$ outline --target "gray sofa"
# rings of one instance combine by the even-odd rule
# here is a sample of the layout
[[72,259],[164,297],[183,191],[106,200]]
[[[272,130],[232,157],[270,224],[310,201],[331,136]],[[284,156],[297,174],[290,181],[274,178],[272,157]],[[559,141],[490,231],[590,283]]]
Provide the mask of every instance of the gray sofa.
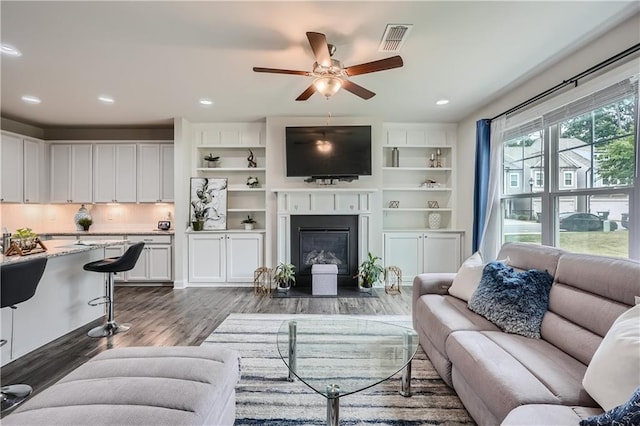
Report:
[[1,420],[4,425],[233,425],[235,420],[235,387],[239,380],[239,355],[235,351],[217,347],[133,347],[108,350],[91,359],[50,387],[27,401],[14,412]]
[[474,420],[481,425],[509,424],[514,425],[551,425],[578,424],[581,419],[603,411],[582,387],[582,380],[588,365],[604,336],[618,316],[634,305],[634,296],[640,295],[640,263],[625,259],[569,253],[556,248],[522,243],[506,243],[498,255],[499,259],[510,258],[509,266],[521,270],[535,269],[547,271],[555,277],[549,297],[549,307],[543,319],[540,340],[503,332],[492,323],[468,309],[466,302],[447,293],[456,274],[425,273],[415,277],[413,284],[413,326],[419,335],[420,343],[444,381],[455,390]]

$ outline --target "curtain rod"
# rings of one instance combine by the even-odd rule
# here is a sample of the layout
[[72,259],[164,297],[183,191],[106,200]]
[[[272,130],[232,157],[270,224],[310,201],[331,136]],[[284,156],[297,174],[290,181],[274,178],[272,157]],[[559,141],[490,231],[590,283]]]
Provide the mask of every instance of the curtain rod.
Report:
[[608,66],[640,50],[640,42],[627,49],[609,58],[586,70],[568,79],[545,91],[540,93],[521,103],[491,118],[491,121],[501,116],[510,114],[523,108],[573,83],[577,86],[579,80]]

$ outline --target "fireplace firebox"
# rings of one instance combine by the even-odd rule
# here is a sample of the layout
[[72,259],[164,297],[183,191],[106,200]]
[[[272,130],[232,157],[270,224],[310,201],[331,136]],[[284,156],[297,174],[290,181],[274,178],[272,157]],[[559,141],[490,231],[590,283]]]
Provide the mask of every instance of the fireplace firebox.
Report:
[[358,262],[358,215],[291,215],[291,262],[296,268],[296,286],[311,287],[312,278],[311,271],[313,264],[335,264],[338,268],[338,287],[357,287],[357,280],[353,277],[357,274]]

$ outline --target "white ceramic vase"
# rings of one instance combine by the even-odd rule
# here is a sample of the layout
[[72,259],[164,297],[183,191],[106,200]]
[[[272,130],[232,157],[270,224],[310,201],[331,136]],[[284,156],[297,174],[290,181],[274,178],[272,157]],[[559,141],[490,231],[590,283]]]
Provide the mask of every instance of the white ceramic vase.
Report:
[[428,216],[428,225],[430,229],[439,229],[441,225],[441,213],[437,213],[433,212],[435,213],[430,213]]
[[75,213],[74,219],[75,225],[76,223],[77,230],[81,231],[85,229],[84,228],[83,226],[79,224],[79,220],[85,218],[90,219],[92,218],[89,212],[86,208],[84,204],[83,203],[76,214]]

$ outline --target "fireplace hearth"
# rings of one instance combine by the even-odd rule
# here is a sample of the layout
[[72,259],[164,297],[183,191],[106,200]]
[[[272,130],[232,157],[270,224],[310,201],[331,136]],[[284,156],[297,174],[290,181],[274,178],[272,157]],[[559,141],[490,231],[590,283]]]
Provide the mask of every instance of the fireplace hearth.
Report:
[[358,215],[291,215],[291,261],[296,267],[296,287],[311,287],[311,267],[315,264],[335,264],[338,268],[338,287],[357,287],[357,281],[353,277],[357,274],[358,260]]

